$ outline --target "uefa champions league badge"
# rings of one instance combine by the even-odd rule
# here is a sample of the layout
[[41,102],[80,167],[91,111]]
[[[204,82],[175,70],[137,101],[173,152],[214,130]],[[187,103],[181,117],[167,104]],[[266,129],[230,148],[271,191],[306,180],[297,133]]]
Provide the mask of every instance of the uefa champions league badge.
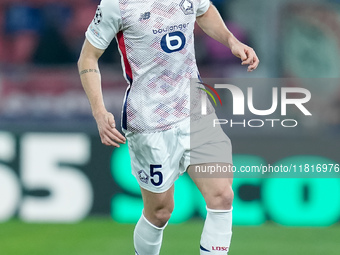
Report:
[[139,172],[138,170],[138,175],[140,180],[145,183],[148,184],[149,177],[144,170],[140,170]]
[[95,25],[99,25],[101,23],[103,16],[102,12],[100,7],[98,7],[96,11],[94,19],[94,23]]

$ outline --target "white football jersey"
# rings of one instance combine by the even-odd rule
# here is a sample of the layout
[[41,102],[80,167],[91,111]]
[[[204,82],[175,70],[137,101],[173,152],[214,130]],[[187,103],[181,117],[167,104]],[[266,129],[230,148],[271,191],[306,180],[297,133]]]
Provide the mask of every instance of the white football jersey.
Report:
[[190,117],[190,78],[198,78],[198,71],[195,58],[193,33],[196,17],[205,13],[210,5],[210,0],[102,0],[96,12],[95,16],[86,33],[86,37],[93,46],[100,49],[106,49],[114,37],[116,37],[121,55],[124,75],[129,84],[123,108],[122,119],[122,127],[132,132],[156,132],[170,129],[184,119]]

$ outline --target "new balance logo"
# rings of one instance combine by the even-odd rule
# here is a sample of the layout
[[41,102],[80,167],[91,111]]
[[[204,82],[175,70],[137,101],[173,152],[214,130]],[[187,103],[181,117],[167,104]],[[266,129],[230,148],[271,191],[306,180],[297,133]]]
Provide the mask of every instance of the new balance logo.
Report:
[[141,17],[140,15],[139,21],[146,20],[148,20],[150,18],[151,14],[150,12],[144,12],[146,13],[141,13]]

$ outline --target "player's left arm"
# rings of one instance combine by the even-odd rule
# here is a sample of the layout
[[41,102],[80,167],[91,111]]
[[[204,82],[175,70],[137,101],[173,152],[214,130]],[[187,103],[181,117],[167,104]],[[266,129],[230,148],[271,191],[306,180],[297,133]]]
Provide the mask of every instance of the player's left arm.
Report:
[[207,35],[218,41],[226,46],[231,49],[231,50],[234,55],[242,60],[242,65],[248,65],[248,71],[250,72],[256,69],[259,64],[259,59],[256,54],[254,50],[250,47],[242,43],[229,31],[215,6],[211,4],[207,11],[202,15],[197,17],[196,20],[198,24]]

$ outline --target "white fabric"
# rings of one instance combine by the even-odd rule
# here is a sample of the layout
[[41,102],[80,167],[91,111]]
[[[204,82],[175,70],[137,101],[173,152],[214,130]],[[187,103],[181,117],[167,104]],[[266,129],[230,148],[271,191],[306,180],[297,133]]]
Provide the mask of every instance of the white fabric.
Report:
[[199,8],[198,8],[196,16],[200,16],[204,14],[208,9],[211,3],[210,0],[201,0],[200,3]]
[[142,215],[137,224],[134,231],[134,240],[135,254],[140,255],[158,255],[160,251],[162,242],[163,235],[163,231],[167,224],[164,227],[160,228],[157,227],[152,224],[145,218],[143,214]]
[[[184,173],[189,165],[208,163],[223,163],[232,164],[232,148],[231,141],[218,125],[215,129],[206,126],[212,123],[213,119],[217,118],[216,114],[211,114],[197,121],[183,121],[176,127],[166,131],[151,133],[142,133],[126,132],[126,137],[128,141],[132,173],[136,178],[140,186],[145,189],[154,193],[161,193],[167,191],[174,183],[180,175]],[[206,173],[194,173],[196,178],[215,177]],[[218,177],[226,177],[224,173]],[[153,164],[155,167],[151,169]]]
[[[96,11],[95,18],[94,19],[89,26],[86,32],[86,37],[89,42],[94,46],[99,49],[105,49],[108,47],[112,40],[122,27],[122,23],[120,11],[119,6],[119,0],[102,0]],[[101,17],[96,17],[100,14],[101,14]]]
[[232,232],[232,210],[214,210],[207,208],[207,214],[203,230],[201,237],[200,248],[200,255],[227,255],[228,253],[231,240]]
[[106,49],[112,39],[116,36],[122,58],[123,69],[125,77],[130,86],[128,90],[123,108],[122,121],[123,128],[133,132],[148,133],[168,130],[175,127],[179,122],[190,116],[190,79],[199,77],[195,57],[193,32],[197,15],[201,15],[209,9],[210,2],[206,0],[171,0],[167,1],[161,0],[148,1],[142,0],[102,0],[95,17],[85,34],[89,42],[99,49]]

